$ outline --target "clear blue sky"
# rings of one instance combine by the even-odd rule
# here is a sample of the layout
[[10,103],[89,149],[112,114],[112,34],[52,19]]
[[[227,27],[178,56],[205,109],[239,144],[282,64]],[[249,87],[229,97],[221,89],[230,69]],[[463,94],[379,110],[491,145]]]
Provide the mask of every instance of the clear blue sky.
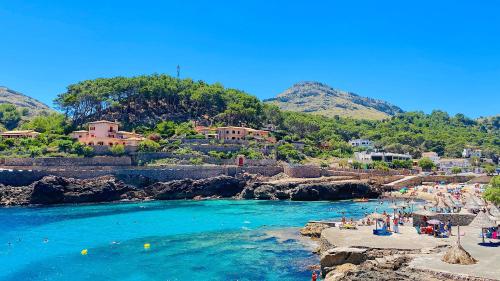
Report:
[[176,64],[181,65],[181,76],[222,83],[226,86],[244,90],[261,98],[273,97],[298,81],[317,80],[337,88],[389,101],[407,110],[422,110],[426,112],[439,108],[454,114],[460,112],[472,117],[500,114],[500,1],[371,1],[124,1],[0,1],[0,84],[22,92],[48,103],[69,84],[98,77],[127,76],[155,73],[175,74]]

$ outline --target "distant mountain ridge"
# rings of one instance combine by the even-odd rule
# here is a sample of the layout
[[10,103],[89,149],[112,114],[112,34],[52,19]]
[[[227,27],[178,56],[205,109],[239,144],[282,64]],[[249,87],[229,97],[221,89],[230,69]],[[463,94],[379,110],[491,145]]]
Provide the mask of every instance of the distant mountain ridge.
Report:
[[39,115],[45,112],[47,113],[55,111],[47,105],[33,98],[4,86],[0,86],[0,104],[6,103],[15,105],[19,109],[25,108],[29,110],[27,116],[28,117]]
[[367,97],[363,97],[353,93],[335,89],[323,83],[311,81],[306,81],[295,84],[274,98],[264,100],[264,102],[274,104],[284,110],[314,113],[330,117],[337,115],[343,117],[350,117],[358,119],[373,119],[380,120],[404,112],[401,108],[382,100],[375,99]]

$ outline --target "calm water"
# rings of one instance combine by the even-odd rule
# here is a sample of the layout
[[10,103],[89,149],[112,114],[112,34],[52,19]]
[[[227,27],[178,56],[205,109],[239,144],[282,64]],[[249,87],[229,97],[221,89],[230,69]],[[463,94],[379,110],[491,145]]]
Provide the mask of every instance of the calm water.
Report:
[[[309,280],[310,276],[307,265],[317,263],[317,257],[295,236],[287,234],[297,231],[291,227],[302,227],[309,219],[339,219],[344,211],[348,217],[361,218],[365,212],[373,212],[377,206],[380,213],[383,209],[378,203],[261,201],[246,201],[217,200],[213,201],[174,201],[66,206],[32,208],[0,208],[0,280],[201,280]],[[88,255],[84,256],[79,253],[83,249],[88,249]],[[150,243],[151,249],[144,249],[144,243]]]

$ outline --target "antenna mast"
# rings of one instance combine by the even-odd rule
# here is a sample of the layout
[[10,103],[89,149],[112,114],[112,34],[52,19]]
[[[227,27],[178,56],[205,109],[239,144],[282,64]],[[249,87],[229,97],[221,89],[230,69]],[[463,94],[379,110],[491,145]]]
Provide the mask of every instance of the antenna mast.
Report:
[[177,69],[176,67],[177,71],[177,79],[180,79],[180,65],[177,65]]

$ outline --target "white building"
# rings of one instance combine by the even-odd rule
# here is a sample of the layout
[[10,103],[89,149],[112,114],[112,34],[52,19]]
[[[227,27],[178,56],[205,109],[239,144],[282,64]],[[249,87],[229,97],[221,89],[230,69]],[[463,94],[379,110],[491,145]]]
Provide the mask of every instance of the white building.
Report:
[[436,165],[440,164],[439,163],[440,158],[436,152],[426,152],[422,153],[422,158],[428,158],[433,161],[434,164]]
[[351,146],[356,147],[369,148],[373,148],[373,142],[369,140],[365,139],[353,139],[355,140],[350,140],[349,143]]
[[356,161],[364,163],[370,163],[374,161],[392,162],[394,160],[410,160],[412,159],[411,155],[407,154],[403,154],[384,152],[370,152],[365,151],[361,152],[355,152],[354,155]]
[[480,158],[482,157],[482,150],[478,149],[465,148],[462,153],[462,157],[465,158],[477,157]]
[[468,170],[471,166],[471,165],[468,159],[458,158],[444,158],[439,160],[439,169],[448,173],[450,173],[453,167],[458,167],[462,169],[462,171]]

